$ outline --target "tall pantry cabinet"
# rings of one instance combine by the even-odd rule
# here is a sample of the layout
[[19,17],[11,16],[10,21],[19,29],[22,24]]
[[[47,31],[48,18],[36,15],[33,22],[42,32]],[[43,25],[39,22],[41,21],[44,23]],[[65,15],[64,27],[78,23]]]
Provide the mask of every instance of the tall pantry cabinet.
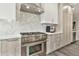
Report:
[[62,15],[63,27],[63,35],[64,39],[62,41],[62,45],[64,46],[72,42],[73,42],[72,32],[73,34],[72,29],[73,16],[73,11],[71,7],[72,6],[65,5],[64,7],[63,5],[61,12],[62,10]]

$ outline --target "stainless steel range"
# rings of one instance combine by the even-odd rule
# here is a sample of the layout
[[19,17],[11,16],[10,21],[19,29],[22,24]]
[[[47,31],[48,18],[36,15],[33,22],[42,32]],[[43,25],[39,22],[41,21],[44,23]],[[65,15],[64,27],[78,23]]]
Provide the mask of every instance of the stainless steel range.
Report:
[[37,32],[29,32],[27,33],[21,33],[22,36],[21,41],[22,47],[21,51],[22,50],[21,54],[24,56],[25,55],[45,55],[46,54],[45,50],[46,52],[46,48],[44,47],[46,47],[46,43],[47,35],[45,33]]

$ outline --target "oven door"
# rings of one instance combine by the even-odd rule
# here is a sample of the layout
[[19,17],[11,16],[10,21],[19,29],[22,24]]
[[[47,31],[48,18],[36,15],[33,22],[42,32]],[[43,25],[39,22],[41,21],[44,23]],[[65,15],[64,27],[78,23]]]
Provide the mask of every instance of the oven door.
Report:
[[[28,55],[32,56],[36,55],[34,56],[39,55],[43,53],[44,53],[45,49],[45,42],[47,41],[41,41],[39,42],[35,42],[23,45],[22,49],[23,47],[22,52],[23,50],[22,54],[23,53],[22,55],[30,56]],[[24,51],[25,49],[25,53]]]
[[44,43],[42,43],[32,46],[29,47],[29,55],[37,55],[41,53],[43,53],[44,49]]

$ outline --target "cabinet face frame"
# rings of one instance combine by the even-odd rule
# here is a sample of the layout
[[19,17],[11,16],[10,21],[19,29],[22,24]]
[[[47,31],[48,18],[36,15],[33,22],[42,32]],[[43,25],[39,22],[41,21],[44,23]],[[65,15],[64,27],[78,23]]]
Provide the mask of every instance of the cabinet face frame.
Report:
[[[41,3],[42,8],[44,9],[44,12],[41,16],[41,20],[42,18],[41,23],[44,24],[58,24],[58,3]],[[53,10],[53,8],[54,8],[54,9]]]

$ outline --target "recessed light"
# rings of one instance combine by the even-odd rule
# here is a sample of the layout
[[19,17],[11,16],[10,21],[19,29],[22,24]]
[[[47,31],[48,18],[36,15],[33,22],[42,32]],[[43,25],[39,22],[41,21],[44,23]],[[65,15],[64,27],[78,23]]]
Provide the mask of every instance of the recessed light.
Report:
[[27,6],[26,8],[29,9],[31,7]]
[[42,10],[37,10],[40,12]]

